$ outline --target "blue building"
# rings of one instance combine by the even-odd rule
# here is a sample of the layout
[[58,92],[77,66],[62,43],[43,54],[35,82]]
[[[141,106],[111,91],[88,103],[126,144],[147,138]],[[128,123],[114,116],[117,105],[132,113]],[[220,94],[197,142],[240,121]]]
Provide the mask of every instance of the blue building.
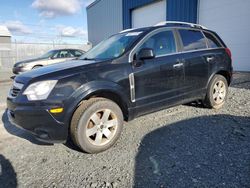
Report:
[[105,38],[122,30],[132,28],[151,26],[163,21],[169,20],[174,21],[183,21],[187,22],[198,23],[216,31],[223,39],[231,50],[233,54],[234,68],[238,70],[250,71],[250,52],[249,54],[250,39],[249,35],[250,31],[250,23],[248,19],[250,18],[250,0],[169,0],[96,0],[87,7],[88,27],[88,37],[90,42],[95,45]]

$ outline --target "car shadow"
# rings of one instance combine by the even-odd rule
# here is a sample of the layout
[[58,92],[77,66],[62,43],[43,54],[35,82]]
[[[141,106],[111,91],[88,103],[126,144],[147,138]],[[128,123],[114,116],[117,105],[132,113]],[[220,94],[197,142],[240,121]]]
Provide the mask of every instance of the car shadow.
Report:
[[54,145],[52,144],[39,141],[31,134],[26,131],[16,127],[17,126],[12,125],[10,121],[8,120],[7,111],[6,109],[2,116],[2,120],[4,127],[8,133],[12,134],[13,135],[27,140],[34,144],[41,145],[45,145],[49,146],[50,145]]
[[135,164],[134,187],[223,187],[249,187],[250,183],[250,117],[244,117],[225,115],[215,115],[211,116],[204,116],[177,122],[167,126],[158,129],[146,135],[141,142],[136,158]]
[[16,173],[14,169],[9,160],[4,157],[4,156],[0,154],[0,187],[13,188],[17,187],[17,182]]
[[69,137],[66,142],[66,143],[63,144],[64,146],[72,150],[83,153],[88,154],[86,152],[82,151],[79,147],[74,144],[72,139]]
[[205,106],[204,105],[202,102],[203,101],[198,100],[200,101],[195,101],[188,103],[184,104],[184,106],[187,106],[199,108],[208,108]]

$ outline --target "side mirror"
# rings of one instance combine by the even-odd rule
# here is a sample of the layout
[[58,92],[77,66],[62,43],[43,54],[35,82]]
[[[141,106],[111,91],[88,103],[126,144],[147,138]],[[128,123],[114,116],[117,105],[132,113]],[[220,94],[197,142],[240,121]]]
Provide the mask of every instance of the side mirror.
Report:
[[138,60],[153,59],[155,56],[153,49],[149,48],[144,48],[140,50],[137,56],[137,60]]

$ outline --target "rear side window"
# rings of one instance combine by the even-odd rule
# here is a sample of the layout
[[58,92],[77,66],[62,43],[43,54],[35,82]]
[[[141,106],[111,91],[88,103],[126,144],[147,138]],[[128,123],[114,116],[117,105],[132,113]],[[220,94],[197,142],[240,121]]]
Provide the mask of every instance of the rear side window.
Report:
[[60,50],[62,51],[57,51],[59,52],[52,57],[57,58],[65,58],[74,57],[73,54],[69,53],[71,52],[67,50]]
[[204,34],[206,37],[208,41],[208,44],[210,48],[214,48],[223,47],[221,45],[215,37],[211,34],[210,33],[204,32]]
[[179,30],[180,36],[182,40],[183,46],[183,51],[197,50],[202,49],[207,49],[206,40],[203,35],[200,31],[192,30],[186,30],[182,29],[184,30]]
[[176,52],[176,48],[175,39],[174,35],[172,31],[163,31],[156,34],[155,34],[146,40],[139,49],[138,51],[143,48],[149,48],[153,49],[154,52],[156,56],[163,56],[168,54],[175,53]]

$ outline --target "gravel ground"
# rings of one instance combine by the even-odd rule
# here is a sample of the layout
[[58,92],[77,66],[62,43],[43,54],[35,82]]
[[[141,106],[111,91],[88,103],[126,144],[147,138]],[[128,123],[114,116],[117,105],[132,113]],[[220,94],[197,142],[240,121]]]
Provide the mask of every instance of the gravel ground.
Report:
[[102,153],[93,155],[82,153],[72,146],[63,144],[47,145],[37,141],[30,135],[12,126],[7,120],[5,110],[4,99],[10,84],[1,84],[0,111],[2,118],[0,129],[0,187],[111,187],[227,187],[250,187],[250,73],[236,73],[233,85],[229,88],[230,93],[226,104],[221,110],[217,111],[203,108],[198,104],[182,105],[138,118],[125,124],[122,136],[114,147]]

